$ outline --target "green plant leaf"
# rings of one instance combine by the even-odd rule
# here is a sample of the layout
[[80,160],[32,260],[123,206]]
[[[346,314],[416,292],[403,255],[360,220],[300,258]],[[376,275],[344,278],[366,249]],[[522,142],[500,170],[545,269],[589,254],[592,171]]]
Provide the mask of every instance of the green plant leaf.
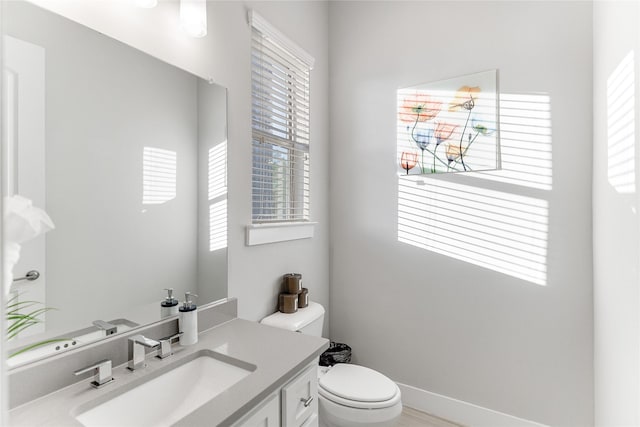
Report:
[[41,304],[35,301],[20,301],[22,302],[18,302],[11,304],[7,304],[7,309],[19,309],[22,307],[26,307],[38,304]]
[[[7,338],[10,339],[14,338],[21,332],[29,328],[30,327],[43,322],[43,321],[37,317],[56,308],[42,307],[34,310],[32,307],[42,305],[40,302],[31,300],[22,301],[18,301],[18,297],[22,294],[18,293],[13,296],[7,301],[6,310],[6,320],[8,321],[7,332]],[[24,312],[26,309],[27,313]]]
[[13,338],[18,333],[26,328],[42,322],[38,319],[26,317],[16,322],[8,328],[7,333],[9,334],[9,338]]

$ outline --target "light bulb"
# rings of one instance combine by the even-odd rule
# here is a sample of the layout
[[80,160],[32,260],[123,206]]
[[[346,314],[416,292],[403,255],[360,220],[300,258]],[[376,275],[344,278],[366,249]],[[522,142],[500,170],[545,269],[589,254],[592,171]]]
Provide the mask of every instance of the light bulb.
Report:
[[199,38],[207,35],[207,21],[206,0],[181,0],[180,5],[180,20],[182,28],[191,36]]

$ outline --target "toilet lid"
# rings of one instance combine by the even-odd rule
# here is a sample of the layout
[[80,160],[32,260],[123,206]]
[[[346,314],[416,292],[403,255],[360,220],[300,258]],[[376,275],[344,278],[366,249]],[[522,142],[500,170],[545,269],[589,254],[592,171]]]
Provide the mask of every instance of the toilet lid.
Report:
[[325,374],[319,380],[319,386],[325,391],[339,397],[353,401],[366,402],[381,402],[391,400],[397,393],[397,387],[395,383],[385,376],[380,373],[369,368],[357,365],[340,363],[335,365]]

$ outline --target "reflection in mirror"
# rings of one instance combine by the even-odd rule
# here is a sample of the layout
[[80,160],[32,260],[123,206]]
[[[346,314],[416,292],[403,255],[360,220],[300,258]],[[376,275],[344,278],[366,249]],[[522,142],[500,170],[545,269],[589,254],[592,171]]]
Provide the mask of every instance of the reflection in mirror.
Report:
[[6,154],[4,196],[18,194],[32,200],[34,205],[45,209],[55,224],[55,229],[23,245],[20,259],[12,271],[17,278],[32,269],[41,272],[38,280],[17,282],[12,288],[15,303],[33,306],[25,307],[22,314],[41,309],[35,323],[9,342],[10,354],[51,338],[53,342],[8,359],[11,366],[53,354],[160,319],[160,302],[166,295],[165,288],[172,288],[178,300],[187,290],[199,295],[199,305],[227,297],[226,90],[81,25],[30,4],[19,1],[6,3],[3,40],[5,44],[3,118],[7,124],[2,140]]

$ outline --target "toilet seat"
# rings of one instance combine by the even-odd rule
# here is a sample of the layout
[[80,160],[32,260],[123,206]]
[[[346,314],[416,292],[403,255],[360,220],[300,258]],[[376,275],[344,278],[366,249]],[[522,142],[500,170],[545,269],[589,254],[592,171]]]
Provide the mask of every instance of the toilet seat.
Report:
[[353,408],[364,409],[377,409],[391,407],[400,402],[401,396],[398,386],[392,381],[381,373],[362,366],[349,364],[337,364],[319,378],[318,391],[321,396],[337,404]]

